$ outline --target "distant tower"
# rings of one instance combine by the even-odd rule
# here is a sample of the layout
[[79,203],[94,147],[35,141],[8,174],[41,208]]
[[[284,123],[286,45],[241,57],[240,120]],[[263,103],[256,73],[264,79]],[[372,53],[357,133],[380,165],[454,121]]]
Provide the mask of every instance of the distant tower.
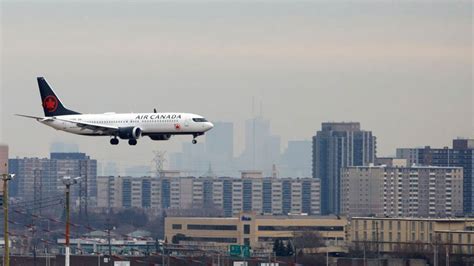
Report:
[[164,168],[164,164],[166,161],[166,157],[165,159],[166,152],[164,151],[153,151],[154,155],[154,157],[152,161],[153,164],[155,177],[162,177],[162,175]]
[[209,177],[213,178],[217,177],[217,176],[214,172],[212,168],[212,164],[210,162],[209,165],[207,172],[204,175],[204,177]]
[[278,173],[279,175],[277,168],[277,167],[274,163],[272,166],[272,178],[278,178]]

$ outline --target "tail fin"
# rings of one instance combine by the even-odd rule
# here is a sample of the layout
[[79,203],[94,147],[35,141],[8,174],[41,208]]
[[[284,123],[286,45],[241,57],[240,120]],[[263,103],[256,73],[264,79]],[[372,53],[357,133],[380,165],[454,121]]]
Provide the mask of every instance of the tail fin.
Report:
[[65,108],[61,102],[47,82],[43,77],[38,77],[37,80],[41,96],[42,104],[44,110],[45,116],[49,117],[50,116],[70,115],[74,114],[78,114],[80,113]]

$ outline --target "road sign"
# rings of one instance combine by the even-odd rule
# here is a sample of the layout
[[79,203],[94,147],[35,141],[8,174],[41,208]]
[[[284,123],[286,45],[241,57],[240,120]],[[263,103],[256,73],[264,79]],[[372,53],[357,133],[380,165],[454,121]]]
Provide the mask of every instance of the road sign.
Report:
[[230,245],[229,252],[231,256],[241,256],[242,252],[242,249],[240,245]]
[[231,256],[236,256],[249,258],[250,256],[250,246],[240,245],[230,245],[229,250],[230,257]]
[[248,246],[242,246],[242,256],[248,258],[250,257],[250,247]]

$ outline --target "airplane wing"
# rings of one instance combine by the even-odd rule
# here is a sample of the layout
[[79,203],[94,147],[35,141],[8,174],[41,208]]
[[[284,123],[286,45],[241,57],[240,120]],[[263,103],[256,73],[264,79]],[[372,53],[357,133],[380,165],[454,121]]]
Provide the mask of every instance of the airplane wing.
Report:
[[118,130],[118,127],[111,126],[99,124],[90,123],[81,121],[75,121],[56,117],[55,119],[61,121],[63,121],[75,124],[80,128],[92,130],[98,132],[102,132],[106,134],[111,134],[111,135],[115,134]]
[[14,114],[17,116],[29,118],[38,120],[39,121],[50,121],[55,120],[51,117],[41,117],[26,115],[18,114]]

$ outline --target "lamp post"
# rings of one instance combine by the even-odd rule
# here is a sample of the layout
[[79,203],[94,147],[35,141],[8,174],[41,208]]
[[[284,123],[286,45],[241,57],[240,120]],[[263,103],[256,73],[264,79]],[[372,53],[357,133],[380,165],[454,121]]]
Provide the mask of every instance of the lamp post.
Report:
[[3,174],[1,175],[3,182],[3,199],[4,221],[4,246],[5,244],[4,265],[6,266],[10,266],[10,249],[9,245],[8,218],[8,181],[13,179],[15,175],[16,174]]
[[78,183],[78,181],[80,177],[71,178],[70,176],[66,176],[64,177],[63,178],[63,183],[66,187],[65,195],[66,197],[66,226],[65,231],[66,229],[65,236],[65,266],[70,266],[70,241],[69,237],[70,231],[70,186]]

